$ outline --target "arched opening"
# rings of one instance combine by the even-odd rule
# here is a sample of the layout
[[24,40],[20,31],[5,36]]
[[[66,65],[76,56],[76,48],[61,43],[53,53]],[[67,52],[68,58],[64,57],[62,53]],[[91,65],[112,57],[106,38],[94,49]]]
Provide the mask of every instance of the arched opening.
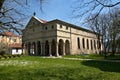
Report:
[[37,54],[40,55],[41,55],[41,44],[39,40],[37,43]]
[[70,54],[70,44],[68,40],[66,40],[65,45],[65,51],[66,55]]
[[45,43],[45,55],[48,56],[49,56],[49,42],[47,40]]
[[35,42],[33,42],[32,47],[32,54],[35,55],[36,53],[36,46]]
[[61,39],[59,40],[58,51],[59,55],[62,55],[63,53],[63,40]]
[[56,44],[54,39],[53,38],[51,45],[51,52],[54,57],[56,54]]
[[30,56],[31,52],[31,43],[29,41],[27,48],[28,46],[28,53]]

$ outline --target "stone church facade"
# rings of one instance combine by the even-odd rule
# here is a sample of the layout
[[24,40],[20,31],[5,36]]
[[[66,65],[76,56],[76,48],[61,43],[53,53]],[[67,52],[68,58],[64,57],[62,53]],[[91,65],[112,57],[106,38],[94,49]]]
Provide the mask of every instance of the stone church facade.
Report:
[[[95,53],[99,53],[99,51],[103,49],[101,42],[98,44],[98,40],[94,32],[91,31],[77,26],[63,21],[57,19],[55,20],[49,21],[41,20],[33,16],[30,20],[25,28],[22,32],[23,32],[23,36],[22,38],[23,42],[22,44],[23,50],[23,54],[34,55],[38,55],[55,56],[64,55],[75,54],[79,54],[83,53],[83,52],[88,54]],[[98,47],[99,45],[100,49],[98,49]],[[102,39],[102,36],[101,37]]]

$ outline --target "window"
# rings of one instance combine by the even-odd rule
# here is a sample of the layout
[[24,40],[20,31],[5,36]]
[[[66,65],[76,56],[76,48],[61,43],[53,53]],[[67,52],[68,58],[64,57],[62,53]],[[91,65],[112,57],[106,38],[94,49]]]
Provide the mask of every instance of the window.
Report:
[[68,26],[66,26],[67,31],[68,30]]
[[62,25],[60,25],[60,28],[62,28]]
[[16,39],[14,39],[14,42],[16,42]]
[[89,49],[89,42],[87,38],[87,49]]
[[54,25],[52,25],[51,28],[54,29]]
[[77,38],[78,49],[80,49],[80,40],[81,39]]
[[83,45],[83,48],[85,48],[85,42],[83,37],[82,41]]
[[45,27],[45,31],[46,30],[49,28]]
[[91,51],[93,49],[92,40],[91,41]]
[[11,41],[11,37],[9,37],[9,43]]
[[16,49],[16,52],[18,52],[18,49]]

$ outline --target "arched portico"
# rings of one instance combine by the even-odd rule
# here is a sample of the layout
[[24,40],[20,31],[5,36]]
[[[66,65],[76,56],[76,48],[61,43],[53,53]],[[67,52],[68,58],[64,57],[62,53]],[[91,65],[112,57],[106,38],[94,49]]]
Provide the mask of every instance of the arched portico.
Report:
[[51,43],[51,52],[52,56],[55,56],[56,54],[56,43],[54,39],[53,39]]
[[70,45],[69,40],[66,40],[65,43],[65,53],[66,55],[70,54]]
[[49,44],[48,39],[45,43],[45,55],[48,56],[49,56]]
[[41,55],[41,44],[39,40],[37,43],[37,55]]
[[34,41],[32,44],[32,54],[35,55],[36,55],[36,45]]
[[28,47],[27,45],[28,49],[28,53],[30,56],[31,52],[31,44],[32,43],[28,42]]
[[64,43],[62,39],[60,39],[59,42],[58,47],[58,51],[59,55],[63,55],[63,49]]

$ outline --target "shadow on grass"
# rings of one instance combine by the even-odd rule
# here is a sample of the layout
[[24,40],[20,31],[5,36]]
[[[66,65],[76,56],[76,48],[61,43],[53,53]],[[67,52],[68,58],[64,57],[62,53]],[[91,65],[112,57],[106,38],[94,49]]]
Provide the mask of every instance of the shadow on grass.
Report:
[[[84,71],[82,71],[78,68],[72,69],[74,68],[67,68],[63,67],[61,68],[47,68],[39,69],[25,70],[18,70],[13,72],[1,73],[0,74],[2,80],[96,80],[99,78],[97,77],[96,77],[92,75],[92,76],[86,73],[81,73]],[[104,76],[102,77],[98,77],[100,78],[104,78]],[[95,75],[98,76],[100,75]]]
[[86,66],[97,68],[98,68],[102,71],[113,72],[120,72],[120,62],[113,62],[99,61],[92,60],[88,61],[83,61],[82,64]]

